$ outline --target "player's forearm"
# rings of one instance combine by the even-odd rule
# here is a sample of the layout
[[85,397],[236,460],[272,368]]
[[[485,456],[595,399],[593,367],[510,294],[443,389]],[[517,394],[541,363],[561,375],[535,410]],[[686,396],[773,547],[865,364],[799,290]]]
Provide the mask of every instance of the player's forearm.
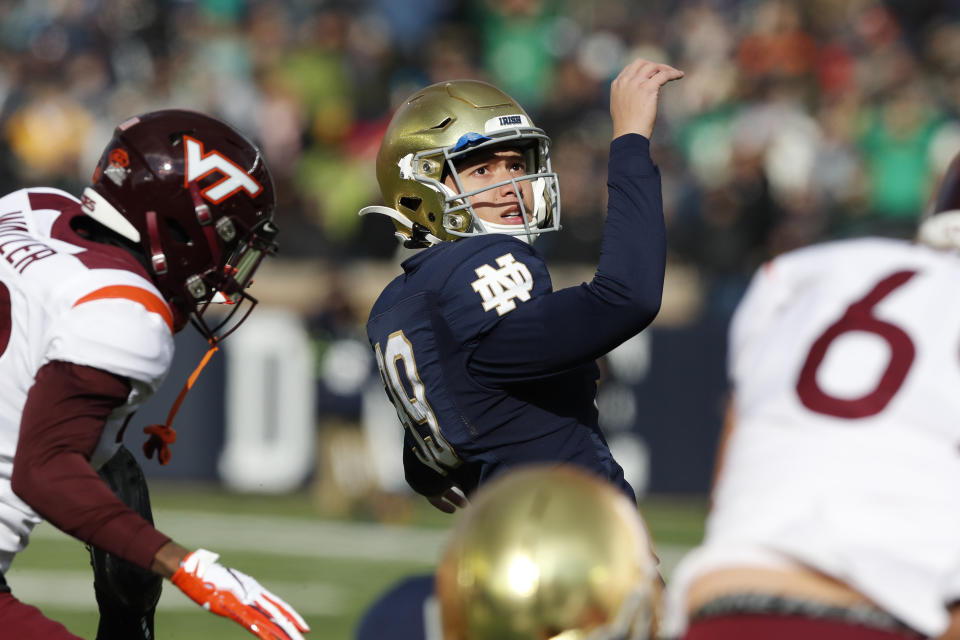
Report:
[[628,320],[635,325],[634,334],[652,322],[659,310],[662,296],[666,257],[666,240],[660,180],[660,175],[650,156],[648,139],[632,133],[618,138],[611,143],[608,179],[608,208],[598,269],[594,278],[587,286],[599,299],[601,303],[622,314],[629,314]]
[[67,452],[46,457],[16,456],[12,481],[14,492],[41,516],[59,529],[76,538],[105,550],[146,569],[150,567],[156,550],[169,539],[120,501],[80,455]]
[[39,370],[24,407],[11,481],[13,491],[42,517],[67,533],[147,569],[151,566],[154,554],[168,539],[116,497],[87,461],[98,441],[108,415],[126,400],[129,386],[124,379],[104,371],[63,362],[51,362]]
[[171,578],[180,566],[184,558],[189,554],[188,550],[172,541],[169,541],[159,548],[154,556],[152,564],[150,568],[154,572],[166,578]]

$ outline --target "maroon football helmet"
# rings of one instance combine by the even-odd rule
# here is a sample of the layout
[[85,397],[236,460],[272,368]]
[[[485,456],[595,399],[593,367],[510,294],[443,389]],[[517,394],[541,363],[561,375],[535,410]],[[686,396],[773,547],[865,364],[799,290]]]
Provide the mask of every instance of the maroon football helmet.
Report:
[[[176,309],[189,318],[207,339],[221,339],[240,325],[257,301],[245,291],[264,256],[276,250],[275,238],[277,230],[273,222],[275,196],[272,176],[259,149],[232,127],[212,117],[185,110],[159,110],[134,117],[119,125],[99,160],[91,186],[85,189],[82,200],[85,213],[138,247],[145,256],[148,270],[159,290]],[[211,329],[203,315],[216,301],[234,305],[230,313]]]

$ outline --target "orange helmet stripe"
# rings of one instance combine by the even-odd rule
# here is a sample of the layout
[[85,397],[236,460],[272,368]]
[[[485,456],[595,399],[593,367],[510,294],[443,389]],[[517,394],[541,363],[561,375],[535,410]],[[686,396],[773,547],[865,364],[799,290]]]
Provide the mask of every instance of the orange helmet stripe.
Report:
[[174,333],[173,315],[169,305],[156,295],[142,288],[126,285],[111,285],[94,291],[81,298],[74,303],[74,307],[90,301],[102,299],[127,299],[142,305],[148,312],[157,313],[163,318],[172,333]]

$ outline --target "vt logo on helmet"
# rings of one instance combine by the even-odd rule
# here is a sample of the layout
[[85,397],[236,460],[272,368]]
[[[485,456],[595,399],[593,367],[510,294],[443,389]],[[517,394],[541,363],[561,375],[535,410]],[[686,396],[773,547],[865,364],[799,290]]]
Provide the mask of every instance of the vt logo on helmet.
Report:
[[[103,153],[94,174],[93,184],[85,189],[82,200],[84,212],[117,234],[142,258],[152,279],[171,305],[192,322],[208,340],[222,339],[240,325],[257,301],[245,291],[265,254],[276,252],[274,216],[275,200],[273,179],[259,149],[232,127],[208,115],[182,110],[161,110],[134,117],[118,126]],[[218,325],[209,327],[203,315],[214,301],[236,305]]]
[[223,176],[221,180],[204,189],[201,193],[205,198],[214,204],[218,204],[235,193],[242,188],[252,197],[256,196],[262,189],[261,185],[248,174],[245,170],[217,151],[212,151],[205,154],[203,142],[184,135],[185,155],[185,166],[184,187],[189,189],[189,183],[200,179],[215,171],[219,172]]
[[[541,129],[534,127],[525,111],[511,97],[489,84],[471,80],[457,80],[431,85],[410,96],[394,115],[385,135],[377,157],[377,177],[386,206],[365,207],[359,214],[380,213],[394,220],[397,235],[411,249],[483,233],[505,233],[531,242],[541,233],[559,229],[560,203],[558,180],[550,164],[550,140]],[[472,187],[464,183],[457,170],[479,159],[484,162],[506,152],[516,155],[517,170],[497,180]],[[513,189],[514,210],[503,214],[503,220],[478,214],[476,201],[498,190],[508,192]]]

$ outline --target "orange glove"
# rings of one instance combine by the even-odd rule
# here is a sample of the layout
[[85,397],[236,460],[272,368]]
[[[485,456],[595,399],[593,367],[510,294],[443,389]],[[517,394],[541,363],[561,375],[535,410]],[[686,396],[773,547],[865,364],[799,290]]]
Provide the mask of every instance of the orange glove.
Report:
[[217,563],[218,554],[199,548],[186,557],[170,581],[194,601],[212,613],[232,619],[262,640],[304,640],[301,634],[309,631],[309,627],[300,615],[284,601],[265,589],[253,578]]

